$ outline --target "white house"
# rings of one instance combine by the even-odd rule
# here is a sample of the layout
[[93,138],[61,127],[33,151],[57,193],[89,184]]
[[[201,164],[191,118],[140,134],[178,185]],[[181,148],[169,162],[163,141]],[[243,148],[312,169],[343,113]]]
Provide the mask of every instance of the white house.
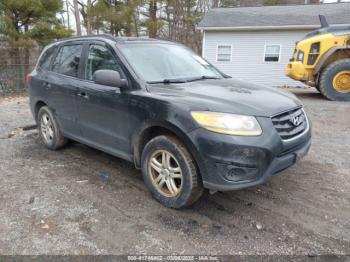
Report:
[[322,14],[326,16],[330,24],[350,24],[350,3],[338,3],[336,4],[308,5],[278,6],[248,7],[234,8],[216,8],[209,11],[197,27],[203,31],[203,57],[205,58],[225,73],[231,76],[260,84],[272,86],[281,86],[285,85],[298,86],[302,84],[285,76],[284,69],[293,53],[296,41],[303,39],[307,33],[320,27],[318,15]]

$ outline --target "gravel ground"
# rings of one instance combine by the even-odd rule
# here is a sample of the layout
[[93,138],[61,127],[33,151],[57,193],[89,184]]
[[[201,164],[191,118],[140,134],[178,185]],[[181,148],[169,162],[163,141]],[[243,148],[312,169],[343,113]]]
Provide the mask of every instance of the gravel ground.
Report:
[[[144,186],[140,172],[134,169],[132,164],[77,143],[72,143],[64,149],[56,152],[49,151],[42,146],[35,130],[23,131],[23,127],[34,123],[29,110],[27,98],[0,99],[0,254],[191,254],[238,254],[242,255],[261,254],[350,254],[350,116],[350,103],[331,102],[323,99],[318,93],[311,90],[291,90],[302,100],[313,123],[313,146],[308,156],[295,166],[270,179],[267,184],[245,190],[211,195],[207,193],[190,209],[180,211],[164,208],[152,199]],[[99,175],[103,171],[110,175],[105,181]]]

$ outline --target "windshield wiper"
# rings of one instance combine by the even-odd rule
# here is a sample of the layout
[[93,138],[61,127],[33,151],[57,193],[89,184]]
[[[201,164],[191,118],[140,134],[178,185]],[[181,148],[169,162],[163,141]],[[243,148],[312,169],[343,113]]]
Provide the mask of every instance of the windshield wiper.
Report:
[[180,83],[193,82],[195,81],[211,79],[221,79],[221,78],[213,76],[209,76],[203,75],[203,76],[191,78],[185,79],[187,78],[171,79],[166,79],[159,81],[152,81],[146,82],[149,84],[163,84]]
[[165,80],[157,81],[149,81],[146,83],[151,84],[164,84],[179,83],[184,83],[188,81],[184,79],[163,79]]
[[202,76],[190,79],[189,79],[185,82],[191,82],[203,80],[214,79],[221,79],[221,78],[213,76],[210,76],[204,75]]

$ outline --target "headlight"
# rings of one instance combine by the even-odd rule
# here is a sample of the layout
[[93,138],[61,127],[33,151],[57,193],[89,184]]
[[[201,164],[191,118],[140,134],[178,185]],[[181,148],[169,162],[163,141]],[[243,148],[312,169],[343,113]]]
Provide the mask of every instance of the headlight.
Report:
[[196,112],[191,112],[192,117],[196,120],[196,122],[206,129],[215,132],[223,134],[235,135],[242,136],[258,136],[262,134],[261,128],[258,122],[255,117],[251,116],[240,115],[221,113],[202,111],[198,111]]
[[300,51],[298,52],[297,61],[302,62],[304,61],[304,52],[302,51]]

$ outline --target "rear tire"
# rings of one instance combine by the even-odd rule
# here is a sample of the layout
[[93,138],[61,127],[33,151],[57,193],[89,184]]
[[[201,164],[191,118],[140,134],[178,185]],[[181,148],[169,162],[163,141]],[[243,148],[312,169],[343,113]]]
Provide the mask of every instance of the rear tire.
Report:
[[142,166],[142,170],[144,181],[148,189],[154,198],[164,206],[178,209],[187,207],[191,205],[200,198],[203,192],[202,182],[194,160],[183,144],[176,137],[163,135],[155,138],[148,142],[143,151],[141,160]]
[[60,130],[57,122],[52,112],[47,106],[42,106],[39,110],[37,117],[38,127],[38,131],[42,141],[46,147],[52,150],[57,150],[63,147],[67,144],[67,139],[63,137]]
[[319,90],[324,96],[330,100],[337,101],[350,101],[350,59],[343,59],[336,61],[327,66],[325,70],[321,74],[319,84]]

